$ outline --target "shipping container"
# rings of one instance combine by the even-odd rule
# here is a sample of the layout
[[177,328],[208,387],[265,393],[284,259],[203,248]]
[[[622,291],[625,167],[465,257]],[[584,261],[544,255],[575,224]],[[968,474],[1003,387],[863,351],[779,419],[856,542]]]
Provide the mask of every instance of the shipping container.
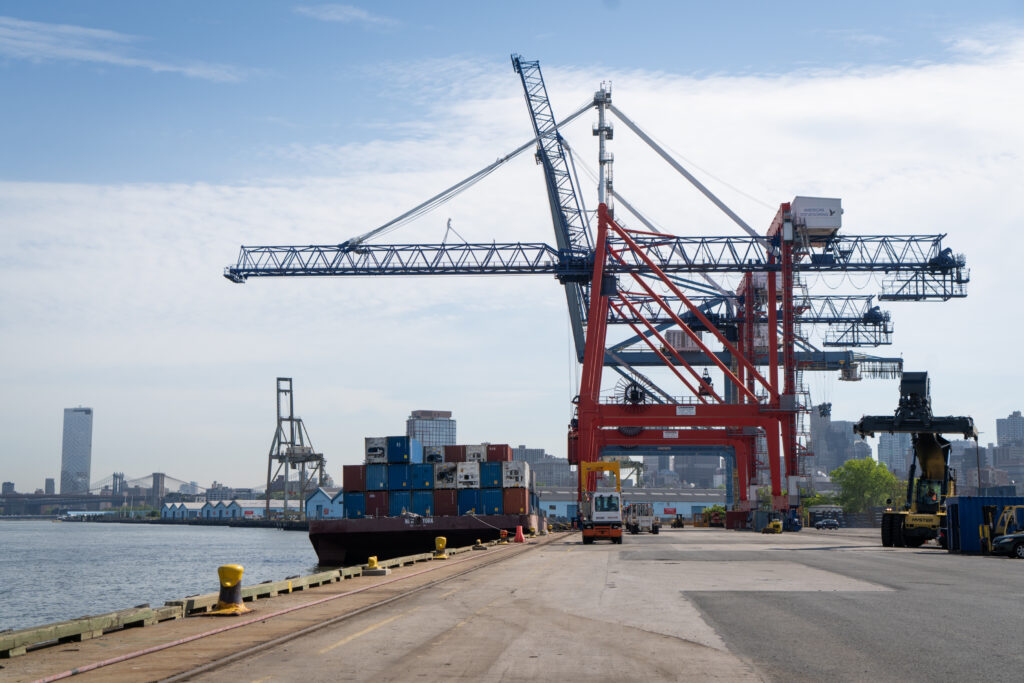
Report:
[[466,446],[462,445],[447,445],[443,447],[444,457],[444,462],[454,463],[466,461]]
[[529,505],[528,492],[526,488],[507,488],[503,490],[503,514],[528,514],[529,510]]
[[389,491],[388,498],[389,515],[393,517],[400,516],[405,513],[411,511],[412,507],[411,496],[411,492],[407,491]]
[[361,492],[354,492],[352,493],[346,493],[344,509],[346,518],[351,519],[360,519],[365,517],[365,494]]
[[434,488],[435,470],[435,464],[427,463],[417,464],[409,466],[411,471],[411,488],[415,490],[428,490]]
[[467,462],[465,463],[457,463],[457,487],[460,489],[476,489],[480,487],[480,462]]
[[365,464],[383,464],[387,462],[387,441],[386,437],[365,437]]
[[434,465],[434,489],[453,489],[457,488],[457,481],[458,463],[449,463],[438,463]]
[[480,490],[479,500],[480,504],[479,513],[489,515],[502,514],[503,506],[503,498],[502,489],[498,488],[484,488]]
[[486,460],[489,462],[505,462],[512,461],[513,457],[512,452],[512,448],[507,444],[489,444],[487,447],[487,451]]
[[358,492],[366,490],[366,478],[365,465],[344,465],[342,476],[342,490],[347,493],[350,492]]
[[404,491],[412,489],[411,466],[406,464],[390,464],[387,466],[388,474],[388,491]]
[[451,489],[438,489],[433,492],[434,498],[434,514],[440,516],[454,516],[458,515],[458,491]]
[[444,446],[424,446],[423,450],[424,452],[424,463],[435,463],[444,462]]
[[367,491],[365,494],[365,517],[385,517],[389,515],[389,509],[388,500],[389,496],[387,491]]
[[469,445],[465,447],[466,449],[466,455],[465,462],[482,462],[486,461],[487,449],[487,445]]
[[388,466],[380,464],[368,464],[365,469],[366,481],[366,491],[380,491],[387,490],[388,486]]
[[387,439],[387,462],[391,464],[400,464],[423,463],[423,451],[422,444],[417,439],[404,436],[389,436]]
[[985,523],[984,508],[988,507],[992,509],[993,521],[998,520],[1004,507],[1012,505],[1024,505],[1024,497],[980,496],[958,496],[946,498],[947,517],[946,517],[948,545],[949,552],[968,553],[981,553],[980,526]]
[[527,488],[530,480],[530,471],[529,464],[524,461],[502,462],[502,488]]
[[480,488],[502,488],[502,483],[503,475],[501,462],[482,462],[480,465]]
[[411,511],[416,514],[425,517],[433,516],[434,512],[434,495],[432,491],[414,491],[412,494],[412,506]]
[[464,515],[470,513],[478,513],[479,501],[479,489],[460,489],[458,492],[458,515]]

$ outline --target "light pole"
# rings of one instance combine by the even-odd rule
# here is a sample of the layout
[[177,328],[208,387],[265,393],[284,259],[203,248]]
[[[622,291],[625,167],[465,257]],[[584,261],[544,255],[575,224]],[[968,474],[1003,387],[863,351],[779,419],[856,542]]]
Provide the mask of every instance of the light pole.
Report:
[[977,477],[978,485],[978,490],[977,495],[980,496],[982,495],[982,486],[981,469],[980,456],[979,437],[982,432],[978,432],[978,435],[975,436],[976,448]]

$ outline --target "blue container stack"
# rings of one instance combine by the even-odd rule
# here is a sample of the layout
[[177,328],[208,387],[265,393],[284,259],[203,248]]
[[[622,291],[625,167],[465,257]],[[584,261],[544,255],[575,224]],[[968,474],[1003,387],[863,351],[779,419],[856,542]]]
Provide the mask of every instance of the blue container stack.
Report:
[[480,501],[479,499],[480,489],[458,489],[458,509],[459,515],[463,515],[472,513],[482,514],[479,507]]
[[387,466],[388,474],[388,491],[407,491],[412,489],[411,466],[403,464],[390,464]]
[[365,494],[360,492],[350,492],[345,495],[344,505],[345,515],[348,519],[360,519],[365,517]]
[[366,467],[366,487],[368,491],[381,491],[388,490],[388,476],[387,465],[375,464],[368,464]]
[[433,515],[434,503],[434,499],[432,491],[412,491],[412,512],[423,517],[428,517]]
[[412,507],[411,493],[408,491],[389,491],[389,512],[390,516],[399,516],[406,512],[411,511]]

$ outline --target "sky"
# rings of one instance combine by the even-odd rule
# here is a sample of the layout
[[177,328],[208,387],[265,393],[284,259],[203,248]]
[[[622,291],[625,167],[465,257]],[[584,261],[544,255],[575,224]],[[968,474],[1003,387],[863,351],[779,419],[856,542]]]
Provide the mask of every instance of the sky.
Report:
[[[974,415],[985,442],[995,441],[995,419],[1024,407],[1016,345],[1024,335],[1019,306],[1020,177],[1024,176],[1024,6],[1017,2],[704,3],[688,2],[380,2],[359,4],[245,1],[163,3],[5,0],[0,12],[0,238],[5,263],[0,273],[0,478],[28,492],[59,475],[63,408],[85,405],[95,409],[92,481],[122,470],[132,479],[156,471],[202,484],[260,485],[275,425],[275,377],[293,377],[296,407],[333,477],[362,458],[362,437],[401,433],[411,409],[453,410],[461,443],[520,443],[562,456],[579,371],[572,358],[564,296],[548,277],[255,279],[238,286],[221,277],[242,244],[335,244],[380,225],[529,140],[532,128],[509,53],[540,60],[556,116],[565,116],[587,101],[603,81],[612,83],[614,101],[751,225],[767,227],[779,204],[797,195],[842,197],[845,234],[948,234],[945,244],[966,255],[972,278],[968,298],[943,303],[891,304],[895,344],[865,352],[904,359],[906,370],[929,370],[936,413]],[[527,153],[437,210],[383,238],[383,242],[440,242],[448,221],[467,241],[554,241],[541,172]],[[619,125],[613,142],[616,189],[665,229],[678,234],[739,235],[741,231]],[[898,384],[891,380],[841,381],[818,372],[806,379],[815,402],[830,401],[836,420],[889,412],[897,406]],[[596,167],[595,114],[586,114],[563,131],[584,162]],[[877,280],[829,277],[811,282],[817,292],[877,293]],[[597,193],[584,172],[584,200],[593,209]]]

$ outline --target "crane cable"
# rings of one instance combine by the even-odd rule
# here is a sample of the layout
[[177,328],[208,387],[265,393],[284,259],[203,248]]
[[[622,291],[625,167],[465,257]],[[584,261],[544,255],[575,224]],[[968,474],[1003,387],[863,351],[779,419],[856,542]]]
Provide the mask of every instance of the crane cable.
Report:
[[[496,169],[528,149],[538,141],[539,137],[534,137],[508,154],[499,158],[489,165],[432,197],[406,212],[376,228],[342,243],[340,247],[353,249],[372,238],[386,234],[427,213],[448,201],[458,194],[472,186],[492,173]],[[568,116],[562,121],[561,125],[566,125],[590,109],[593,105],[592,100],[587,103]]]

